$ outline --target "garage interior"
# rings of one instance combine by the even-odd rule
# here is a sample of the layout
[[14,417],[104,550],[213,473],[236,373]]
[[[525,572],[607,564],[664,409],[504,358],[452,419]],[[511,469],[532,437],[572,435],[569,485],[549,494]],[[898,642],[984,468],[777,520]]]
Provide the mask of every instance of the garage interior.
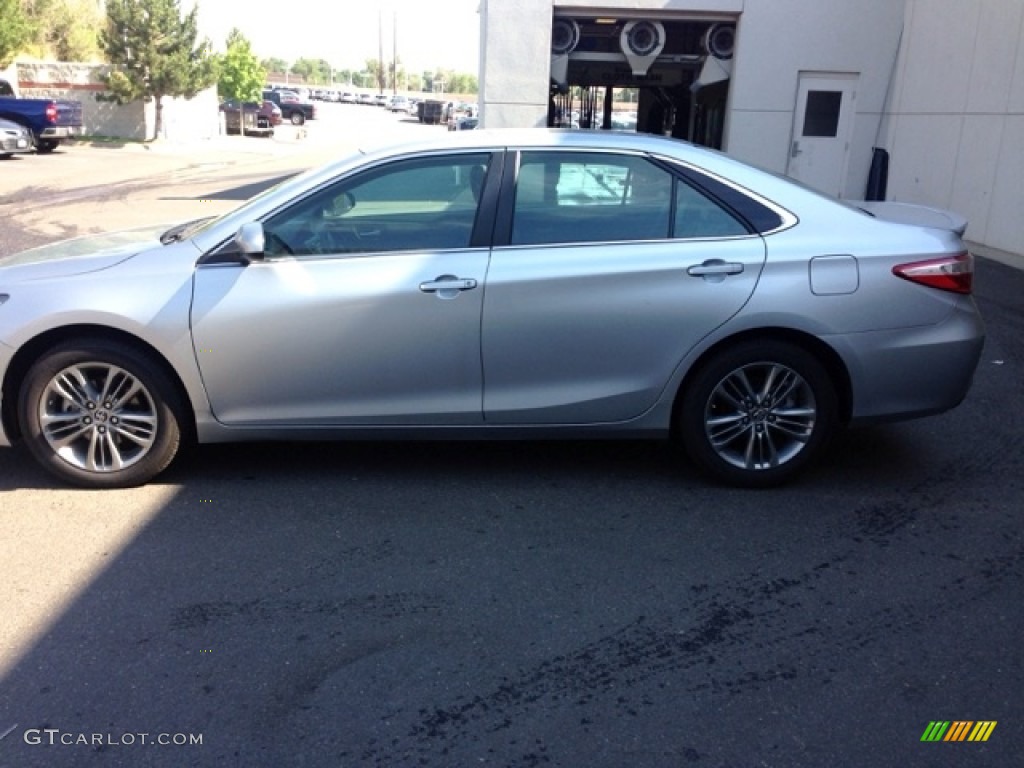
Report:
[[600,16],[564,15],[556,11],[552,23],[550,90],[547,125],[553,127],[629,130],[675,137],[721,150],[736,34],[735,20],[696,18],[691,15],[651,19],[607,14]]

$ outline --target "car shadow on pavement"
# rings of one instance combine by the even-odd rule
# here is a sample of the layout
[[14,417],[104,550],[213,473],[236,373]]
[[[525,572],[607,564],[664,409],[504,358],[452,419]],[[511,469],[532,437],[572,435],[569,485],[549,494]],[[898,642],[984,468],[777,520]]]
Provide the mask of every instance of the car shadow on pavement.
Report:
[[[306,484],[332,482],[346,476],[372,475],[398,483],[416,483],[444,477],[446,482],[489,483],[501,478],[531,482],[546,478],[552,485],[623,481],[716,493],[764,493],[727,488],[708,481],[691,465],[680,447],[660,441],[368,441],[264,442],[183,446],[178,458],[155,482],[178,487],[217,481],[239,486],[258,479],[262,482],[292,482],[299,478]],[[850,483],[884,484],[906,477],[908,469],[919,462],[921,446],[897,427],[879,427],[839,431],[821,462],[808,468],[794,483],[781,489],[841,488]],[[59,491],[66,487],[40,468],[22,446],[0,450],[0,491],[31,489]]]
[[[679,765],[678,755],[721,757],[715,764],[744,765],[785,725],[771,749],[785,764],[837,764],[839,755],[889,744],[908,765],[932,708],[948,705],[949,691],[928,686],[927,668],[907,669],[905,658],[955,656],[964,638],[1007,650],[1018,634],[1011,622],[961,622],[961,636],[934,631],[971,606],[984,612],[993,594],[1017,594],[1006,565],[980,564],[993,578],[968,580],[955,596],[945,587],[971,571],[971,562],[940,559],[936,586],[926,590],[918,575],[937,569],[927,549],[950,536],[905,501],[931,470],[905,457],[923,449],[921,437],[880,429],[840,435],[836,457],[790,488],[752,493],[708,486],[668,447],[658,442],[349,443],[272,443],[199,447],[189,452],[155,483],[164,497],[124,541],[97,551],[95,568],[66,589],[65,600],[35,606],[48,617],[30,643],[6,651],[12,663],[1,681],[0,733],[15,726],[1,747],[9,765],[34,766],[471,765],[481,760],[503,765]],[[990,675],[1008,656],[974,656],[970,676],[957,680],[957,700],[988,717],[987,698],[1017,691],[1011,677]],[[60,536],[60,514],[86,527],[104,503],[138,503],[137,492],[84,493],[85,504],[51,502],[49,536]],[[883,469],[878,485],[857,474],[889,461],[903,463],[902,475]],[[909,599],[893,596],[913,573]]]
[[164,201],[199,200],[245,201],[274,186],[296,175],[296,173],[290,173],[222,189],[211,193],[205,193],[200,196],[163,196],[157,199]]

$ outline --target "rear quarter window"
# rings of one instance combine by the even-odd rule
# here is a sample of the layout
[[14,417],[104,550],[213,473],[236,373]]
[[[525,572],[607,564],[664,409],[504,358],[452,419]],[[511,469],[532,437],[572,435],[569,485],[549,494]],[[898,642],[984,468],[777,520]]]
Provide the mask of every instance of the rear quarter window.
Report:
[[750,232],[761,234],[770,232],[783,226],[784,221],[779,213],[736,188],[713,177],[684,166],[675,166],[683,178],[693,187],[702,191],[737,218],[746,224]]

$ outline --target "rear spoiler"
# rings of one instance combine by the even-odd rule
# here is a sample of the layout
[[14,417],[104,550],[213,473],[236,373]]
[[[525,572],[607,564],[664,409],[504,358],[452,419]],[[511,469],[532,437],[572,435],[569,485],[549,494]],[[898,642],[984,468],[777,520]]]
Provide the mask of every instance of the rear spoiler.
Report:
[[967,218],[948,210],[916,204],[884,201],[845,201],[849,204],[862,210],[879,219],[910,225],[947,230],[963,237],[968,224]]

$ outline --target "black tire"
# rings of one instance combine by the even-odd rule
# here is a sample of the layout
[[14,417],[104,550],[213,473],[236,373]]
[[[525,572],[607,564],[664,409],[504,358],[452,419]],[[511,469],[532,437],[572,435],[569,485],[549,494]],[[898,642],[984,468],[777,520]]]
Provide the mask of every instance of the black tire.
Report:
[[48,351],[31,366],[21,386],[18,409],[21,430],[30,453],[45,469],[68,483],[91,488],[118,488],[142,485],[164,470],[175,457],[181,441],[182,409],[176,392],[152,357],[122,342],[98,339],[65,342]]
[[42,139],[37,142],[36,148],[37,154],[45,154],[53,152],[59,145],[59,141],[53,140]]
[[300,111],[296,111],[291,114],[290,120],[293,125],[299,126],[304,124],[305,120],[305,115]]
[[771,340],[750,340],[722,351],[703,364],[688,383],[677,414],[679,435],[692,461],[709,475],[728,484],[741,487],[770,487],[786,482],[821,455],[838,422],[836,389],[824,367],[810,352],[794,344]]

